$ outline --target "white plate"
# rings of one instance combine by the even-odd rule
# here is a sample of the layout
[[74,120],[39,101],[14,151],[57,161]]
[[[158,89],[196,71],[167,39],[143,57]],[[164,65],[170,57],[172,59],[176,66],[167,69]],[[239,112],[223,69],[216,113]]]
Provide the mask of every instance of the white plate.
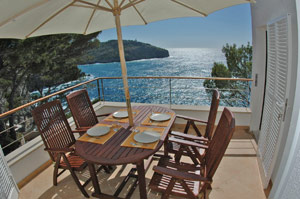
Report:
[[111,127],[105,126],[97,126],[90,128],[87,132],[87,134],[90,136],[99,136],[106,135],[108,132],[109,134],[110,128]]
[[150,118],[151,120],[156,121],[166,121],[170,119],[172,117],[168,114],[159,113],[155,113],[151,115]]
[[120,111],[113,113],[113,117],[118,118],[127,118],[128,116],[128,112],[126,111]]
[[160,134],[158,132],[154,131],[144,131],[144,132],[136,134],[134,137],[134,140],[141,143],[152,143],[160,139]]

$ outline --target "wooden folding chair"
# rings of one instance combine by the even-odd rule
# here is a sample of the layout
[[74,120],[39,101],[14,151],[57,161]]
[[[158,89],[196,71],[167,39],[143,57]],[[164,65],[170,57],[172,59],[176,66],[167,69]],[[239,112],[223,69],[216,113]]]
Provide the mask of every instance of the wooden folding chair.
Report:
[[96,115],[86,89],[82,89],[73,92],[66,96],[67,101],[74,120],[76,125],[77,129],[82,130],[86,130],[97,124],[99,122],[97,118],[98,117],[108,116],[109,114]]
[[[95,112],[92,104],[88,95],[88,93],[86,89],[82,89],[75,91],[66,96],[66,98],[76,126],[76,130],[80,131],[80,135],[83,135],[87,130],[95,125],[99,122],[97,118],[100,117],[108,116],[110,113],[98,115],[97,116]],[[111,166],[103,166],[103,170],[104,169],[106,173],[110,173]]]
[[[195,118],[183,116],[181,115],[177,115],[176,118],[187,120],[187,124],[186,125],[183,133],[175,131],[171,131],[170,135],[172,135],[170,139],[174,137],[187,140],[194,141],[204,144],[209,142],[213,136],[213,132],[216,118],[219,105],[220,95],[218,91],[217,90],[213,90],[213,92],[211,104],[208,119],[207,121],[200,120]],[[201,162],[196,161],[194,157],[194,152],[193,154],[191,150],[184,150],[181,146],[181,148],[177,144],[173,142],[169,142],[169,144],[165,146],[165,156],[169,153],[174,153],[175,155],[175,159],[178,163],[179,162],[182,155],[187,155],[191,157],[195,164],[199,164]],[[195,122],[203,123],[206,124],[205,134],[201,134],[200,130],[196,126]],[[188,134],[189,128],[192,126],[197,134],[196,136]],[[201,150],[201,154],[204,155],[205,150]]]
[[[76,141],[73,133],[77,132],[79,131],[72,131],[66,118],[59,100],[56,100],[51,102],[46,103],[36,108],[32,111],[32,115],[34,119],[36,125],[40,133],[45,146],[45,150],[49,153],[51,160],[55,163],[54,167],[53,180],[54,187],[57,185],[57,179],[65,170],[69,170],[73,179],[84,196],[88,198],[89,196],[85,190],[84,187],[88,184],[91,179],[90,178],[82,185],[79,181],[78,177],[76,176],[75,171],[82,171],[86,168],[87,164],[84,159],[80,157],[75,153],[75,149],[73,147]],[[60,168],[62,171],[58,172]],[[101,167],[97,170],[99,171]]]
[[158,165],[153,168],[155,172],[150,182],[149,187],[153,190],[162,192],[162,198],[165,199],[169,197],[169,195],[176,195],[181,197],[195,199],[199,196],[205,199],[208,197],[208,192],[211,188],[212,179],[223,157],[235,129],[235,120],[233,114],[225,107],[222,115],[212,139],[208,145],[203,145],[196,142],[188,141],[180,139],[176,139],[172,141],[184,146],[187,147],[203,148],[207,150],[201,165],[174,162],[168,158],[164,157],[160,159]]

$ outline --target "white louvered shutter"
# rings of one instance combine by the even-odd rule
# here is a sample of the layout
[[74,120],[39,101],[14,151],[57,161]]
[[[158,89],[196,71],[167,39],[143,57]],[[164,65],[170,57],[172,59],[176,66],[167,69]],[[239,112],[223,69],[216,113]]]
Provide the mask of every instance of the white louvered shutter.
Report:
[[19,190],[16,183],[15,182],[6,161],[1,147],[0,148],[0,198],[3,199],[17,199],[18,197]]
[[262,122],[262,126],[259,138],[258,147],[258,153],[260,170],[263,184],[265,188],[267,187],[273,171],[281,139],[283,132],[282,132],[284,124],[285,111],[287,106],[288,87],[289,68],[290,63],[289,50],[290,46],[289,42],[290,26],[290,17],[288,16],[279,19],[267,25],[268,48],[267,69],[266,89],[265,93],[263,117]]

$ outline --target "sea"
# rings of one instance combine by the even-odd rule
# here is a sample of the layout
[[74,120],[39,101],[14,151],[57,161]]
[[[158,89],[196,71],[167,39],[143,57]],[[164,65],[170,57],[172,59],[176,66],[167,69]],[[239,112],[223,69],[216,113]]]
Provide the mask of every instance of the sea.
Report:
[[[214,62],[222,63],[226,64],[226,59],[221,49],[207,48],[173,48],[168,49],[170,56],[166,58],[144,59],[145,60],[130,61],[126,62],[128,76],[141,76],[145,77],[154,76],[158,77],[167,76],[192,77],[210,77]],[[130,90],[131,102],[159,104],[198,105],[209,105],[211,98],[210,93],[206,91],[203,85],[204,80],[178,79],[129,79],[128,82]],[[78,68],[87,75],[79,81],[84,81],[98,77],[122,77],[120,63],[114,62],[116,63],[101,63],[85,65],[79,65]],[[102,83],[100,80],[101,93],[101,99],[106,101],[121,102],[125,101],[122,79],[104,79]],[[87,86],[89,95],[92,100],[99,99],[99,95],[96,83]]]

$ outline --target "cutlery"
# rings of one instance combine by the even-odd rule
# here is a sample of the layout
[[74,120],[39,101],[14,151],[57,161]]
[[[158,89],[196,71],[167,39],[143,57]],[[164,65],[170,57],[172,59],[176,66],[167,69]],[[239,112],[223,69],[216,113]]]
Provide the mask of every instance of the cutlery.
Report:
[[138,143],[138,144],[133,142],[129,143],[134,146],[142,146],[142,144]]
[[134,129],[133,132],[138,133],[141,131],[138,129]]

